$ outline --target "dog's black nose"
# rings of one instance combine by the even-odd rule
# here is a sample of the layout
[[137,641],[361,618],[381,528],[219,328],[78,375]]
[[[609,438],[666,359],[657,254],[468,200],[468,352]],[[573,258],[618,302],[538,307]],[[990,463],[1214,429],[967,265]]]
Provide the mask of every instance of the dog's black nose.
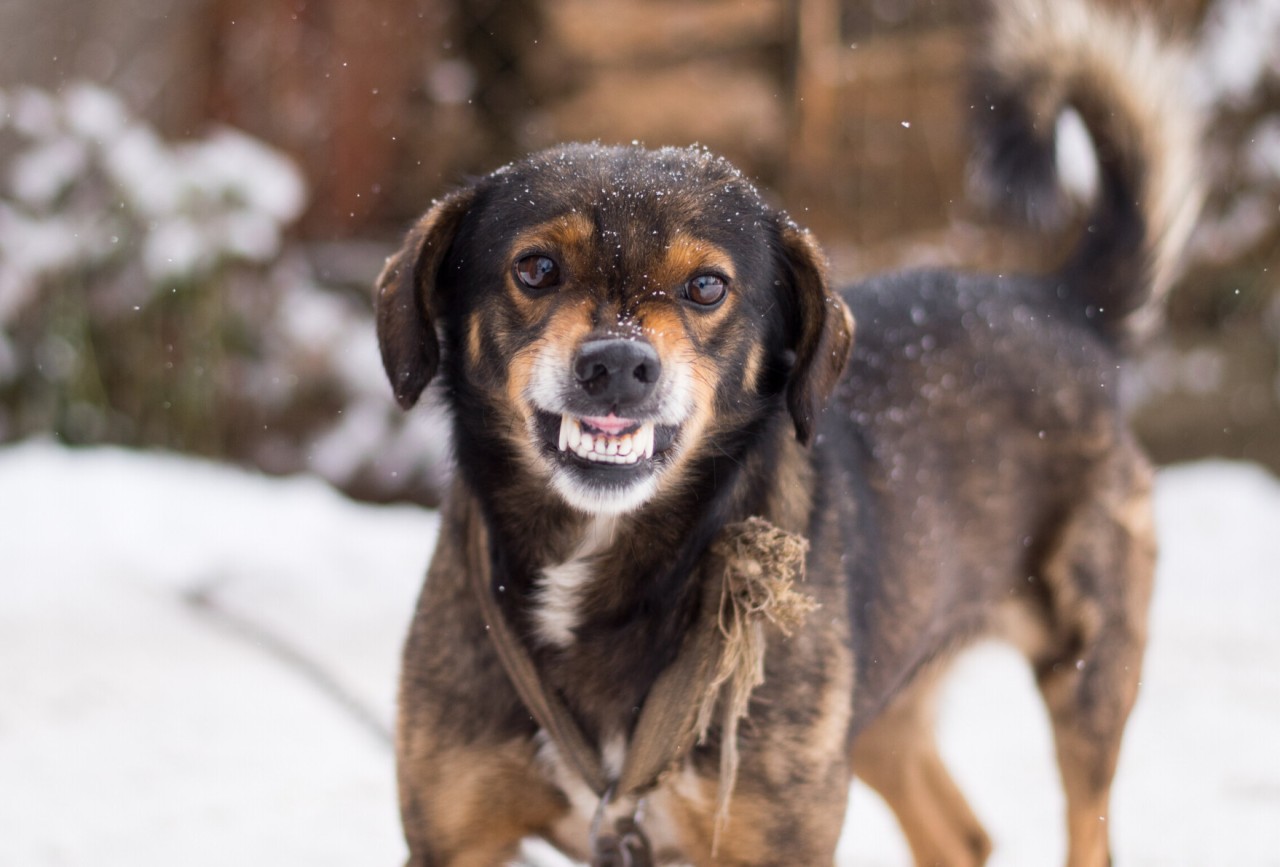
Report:
[[574,363],[574,374],[579,385],[591,397],[620,409],[641,402],[652,392],[661,372],[661,363],[656,351],[647,341],[610,338],[589,341],[580,348]]

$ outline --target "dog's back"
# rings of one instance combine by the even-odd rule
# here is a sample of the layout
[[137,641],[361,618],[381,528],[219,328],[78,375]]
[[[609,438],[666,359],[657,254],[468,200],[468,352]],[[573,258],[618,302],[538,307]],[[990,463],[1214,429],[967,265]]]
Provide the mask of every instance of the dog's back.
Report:
[[854,467],[816,473],[842,490],[827,492],[829,503],[853,495],[865,538],[845,547],[857,665],[855,770],[885,795],[902,822],[919,863],[969,863],[985,856],[987,840],[942,767],[928,733],[930,694],[946,659],[975,636],[996,634],[1016,642],[1028,655],[1051,713],[1068,796],[1072,864],[1106,863],[1106,796],[1125,719],[1136,695],[1154,555],[1149,506],[1150,469],[1123,420],[1118,394],[1119,361],[1132,338],[1157,311],[1200,203],[1192,168],[1198,128],[1179,85],[1176,64],[1147,25],[1072,2],[1022,0],[999,5],[974,102],[980,145],[977,169],[994,201],[1019,217],[1050,226],[1061,225],[1068,207],[1056,173],[1055,130],[1065,108],[1077,110],[1095,143],[1099,188],[1077,244],[1059,269],[1042,277],[979,276],[939,271],[889,275],[844,291],[858,327],[852,360],[820,432],[819,461]]

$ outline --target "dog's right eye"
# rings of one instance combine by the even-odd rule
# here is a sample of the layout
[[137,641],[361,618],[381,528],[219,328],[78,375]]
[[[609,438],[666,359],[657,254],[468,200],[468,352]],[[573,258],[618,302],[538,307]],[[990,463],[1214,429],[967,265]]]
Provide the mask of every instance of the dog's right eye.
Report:
[[514,268],[516,277],[525,288],[536,290],[545,290],[557,286],[560,282],[560,270],[558,264],[552,259],[546,256],[534,254],[523,257],[516,262]]

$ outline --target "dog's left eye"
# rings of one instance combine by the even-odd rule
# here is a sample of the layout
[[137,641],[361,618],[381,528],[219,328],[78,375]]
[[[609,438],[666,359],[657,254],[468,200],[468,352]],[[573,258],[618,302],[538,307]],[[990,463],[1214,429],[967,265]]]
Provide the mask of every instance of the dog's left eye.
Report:
[[552,259],[545,255],[527,255],[517,261],[514,268],[517,278],[523,286],[530,289],[543,290],[552,288],[560,283],[560,270],[558,264]]
[[686,283],[685,292],[688,299],[701,306],[713,306],[719,303],[727,293],[727,283],[724,278],[713,274],[708,274],[695,277]]

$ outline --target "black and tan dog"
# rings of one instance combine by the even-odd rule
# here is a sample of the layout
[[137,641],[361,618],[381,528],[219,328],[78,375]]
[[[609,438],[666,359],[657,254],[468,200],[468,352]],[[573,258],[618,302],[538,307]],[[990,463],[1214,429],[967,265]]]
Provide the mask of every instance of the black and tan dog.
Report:
[[[1088,228],[1064,267],[1048,277],[1006,278],[939,272],[897,274],[833,293],[812,238],[772,208],[732,166],[703,151],[566,145],[506,167],[433,205],[378,281],[377,321],[384,361],[399,402],[407,409],[436,375],[452,417],[458,473],[405,654],[397,745],[402,813],[412,867],[503,865],[526,835],[541,835],[582,858],[594,801],[528,712],[497,656],[468,577],[480,568],[542,678],[611,768],[617,768],[649,690],[699,621],[698,563],[726,523],[756,515],[810,540],[805,589],[821,606],[793,636],[770,633],[764,675],[738,737],[741,766],[726,828],[713,855],[719,743],[714,732],[644,797],[644,822],[662,862],[741,865],[831,865],[853,773],[868,781],[896,811],[918,864],[980,864],[990,842],[940,762],[931,731],[930,696],[948,658],[978,636],[1003,636],[1025,649],[1050,712],[1067,799],[1070,865],[1106,865],[1109,789],[1141,665],[1154,552],[1149,500],[1151,473],[1117,411],[1118,347],[1131,317],[1163,289],[1197,206],[1190,173],[1196,132],[1180,106],[1174,65],[1142,24],[1101,16],[1069,1],[1002,3],[981,98],[988,169],[1033,212],[1055,199],[1053,123],[1067,103],[1076,107],[1096,141],[1100,183]],[[487,562],[476,563],[476,533],[483,533]]]

